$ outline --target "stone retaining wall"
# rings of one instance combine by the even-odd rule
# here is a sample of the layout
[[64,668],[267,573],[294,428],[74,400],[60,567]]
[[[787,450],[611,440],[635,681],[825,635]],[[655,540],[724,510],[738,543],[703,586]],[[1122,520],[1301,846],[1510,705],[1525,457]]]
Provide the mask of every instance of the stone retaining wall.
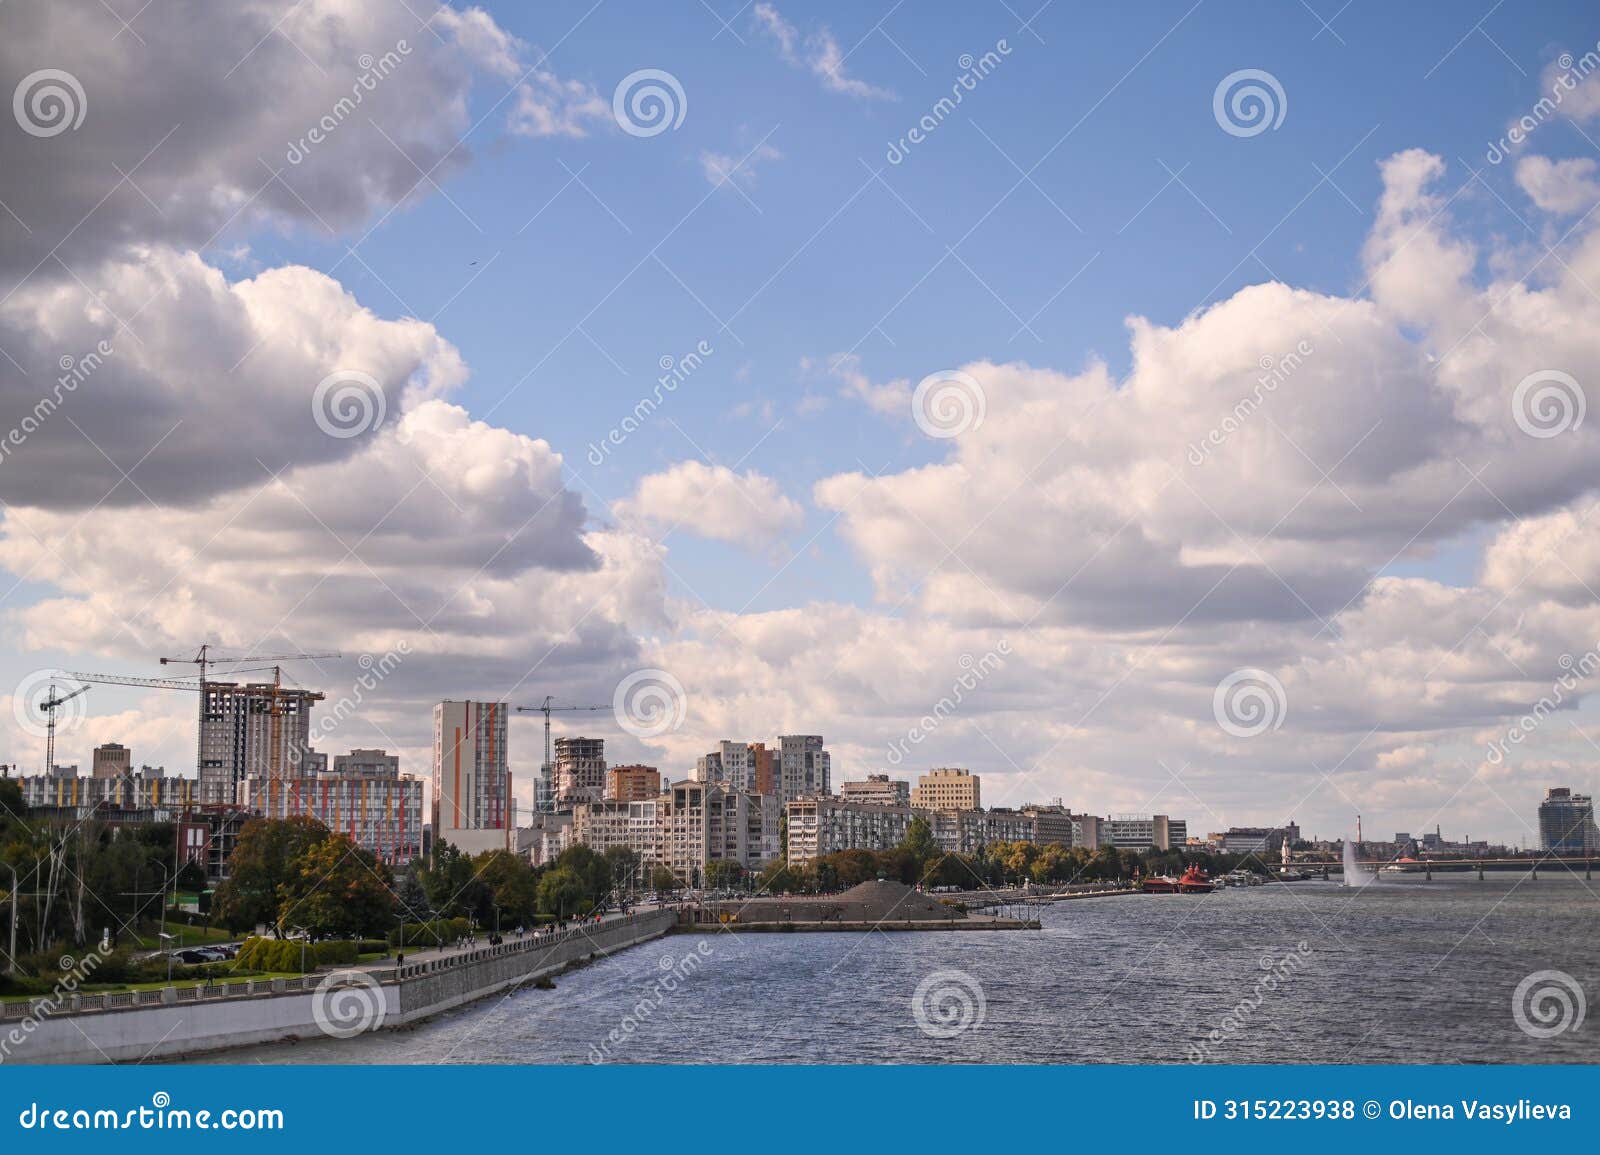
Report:
[[114,1063],[180,1057],[210,1051],[324,1035],[318,1020],[342,1023],[344,1014],[369,1015],[375,1029],[404,1026],[600,954],[606,954],[664,935],[677,921],[671,910],[636,915],[543,938],[532,938],[378,972],[342,996],[328,992],[329,975],[255,981],[212,988],[182,987],[39,1000],[0,1007],[0,1063]]

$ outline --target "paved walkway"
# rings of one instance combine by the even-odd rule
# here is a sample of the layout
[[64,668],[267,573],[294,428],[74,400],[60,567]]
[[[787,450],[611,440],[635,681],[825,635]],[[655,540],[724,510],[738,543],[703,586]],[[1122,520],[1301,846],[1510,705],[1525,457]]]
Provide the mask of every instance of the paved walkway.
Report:
[[[459,946],[449,945],[424,949],[406,948],[403,952],[406,965],[424,963],[481,950],[488,946],[488,934],[480,933],[474,943]],[[541,934],[552,939],[558,933],[552,930],[528,931],[519,939],[513,930],[502,930],[501,936],[507,946],[535,939]],[[570,919],[566,925],[569,930],[581,925],[603,925],[626,917],[618,911],[611,911],[601,916],[599,924],[590,919],[583,923]],[[392,951],[388,958],[361,964],[364,970],[390,970],[397,964]],[[642,914],[655,909],[655,903],[634,905],[629,913]]]

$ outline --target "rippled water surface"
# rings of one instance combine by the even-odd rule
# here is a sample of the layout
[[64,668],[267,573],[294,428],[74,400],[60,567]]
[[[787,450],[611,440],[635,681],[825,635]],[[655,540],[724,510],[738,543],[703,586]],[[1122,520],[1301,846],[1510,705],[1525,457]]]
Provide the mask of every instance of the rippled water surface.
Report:
[[407,1030],[230,1052],[220,1062],[441,1063],[704,1062],[1181,1062],[1197,1053],[1226,1062],[1600,1062],[1600,1020],[1546,1039],[1531,1037],[1513,1019],[1512,992],[1533,971],[1562,970],[1593,996],[1600,996],[1600,882],[1465,875],[1435,880],[1384,879],[1359,892],[1315,882],[1225,891],[1209,896],[1133,896],[1061,903],[1046,910],[1040,932],[673,935],[557,978],[557,989],[497,996]]

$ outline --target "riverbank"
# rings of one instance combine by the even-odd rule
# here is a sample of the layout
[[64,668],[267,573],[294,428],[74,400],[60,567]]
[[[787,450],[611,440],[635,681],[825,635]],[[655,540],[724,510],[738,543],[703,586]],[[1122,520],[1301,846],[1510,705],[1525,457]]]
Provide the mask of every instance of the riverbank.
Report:
[[661,937],[677,923],[676,911],[653,911],[567,931],[400,965],[380,964],[285,979],[256,980],[217,988],[189,987],[83,996],[71,994],[7,1006],[0,1024],[0,1038],[8,1042],[4,1062],[34,1064],[143,1062],[150,1059],[183,1058],[247,1046],[322,1038],[341,1038],[407,1026],[586,961]]

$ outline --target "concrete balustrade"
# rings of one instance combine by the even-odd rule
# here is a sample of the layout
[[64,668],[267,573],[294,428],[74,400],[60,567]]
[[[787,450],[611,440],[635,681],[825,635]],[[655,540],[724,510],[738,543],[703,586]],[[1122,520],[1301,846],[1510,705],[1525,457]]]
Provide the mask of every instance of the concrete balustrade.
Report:
[[[153,991],[68,996],[0,1005],[0,1038],[12,1039],[6,1052],[6,1063],[71,1063],[136,1062],[153,1057],[175,1057],[254,1044],[321,1037],[318,985],[329,980],[326,974],[302,978],[259,980],[210,987],[168,987]],[[332,968],[330,974],[365,969],[374,980],[368,987],[375,1030],[404,1026],[557,971],[597,954],[604,955],[665,935],[676,922],[676,913],[669,910],[640,914],[398,967]]]

